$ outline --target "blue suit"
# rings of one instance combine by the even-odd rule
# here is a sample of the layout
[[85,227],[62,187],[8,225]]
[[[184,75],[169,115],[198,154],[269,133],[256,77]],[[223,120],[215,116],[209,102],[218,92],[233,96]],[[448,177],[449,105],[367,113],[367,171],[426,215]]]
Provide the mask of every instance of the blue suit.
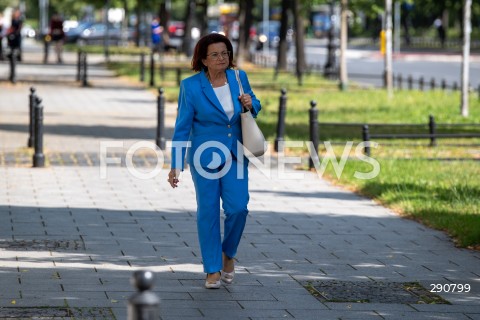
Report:
[[[240,93],[234,70],[227,69],[226,74],[233,101],[234,111],[233,117],[229,119],[218,99],[204,71],[183,80],[180,86],[178,115],[172,140],[172,168],[184,170],[185,157],[190,165],[192,176],[196,191],[197,207],[197,226],[205,273],[213,273],[222,270],[222,251],[229,257],[234,257],[242,235],[248,212],[248,160],[244,157],[241,146],[236,143],[242,141],[240,115],[242,107],[238,99]],[[252,97],[252,113],[255,117],[261,109],[260,102],[253,93],[245,72],[240,71],[240,77],[244,91]],[[220,198],[225,215],[224,230],[224,236],[222,242],[220,231]],[[190,144],[187,155],[186,150],[187,144]]]

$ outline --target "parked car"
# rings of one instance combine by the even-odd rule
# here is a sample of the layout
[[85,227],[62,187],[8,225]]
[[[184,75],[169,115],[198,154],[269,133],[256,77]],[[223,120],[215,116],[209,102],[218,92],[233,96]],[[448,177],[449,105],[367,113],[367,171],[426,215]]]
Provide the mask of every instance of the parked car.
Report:
[[84,30],[90,27],[95,23],[91,22],[81,22],[75,27],[70,28],[67,30],[65,30],[65,43],[76,43],[80,36]]
[[165,48],[166,50],[170,49],[174,49],[179,50],[181,47],[183,43],[183,39],[185,34],[185,23],[182,21],[169,21],[167,27],[168,37],[168,41],[165,42]]
[[36,34],[35,28],[34,30],[30,25],[24,25],[21,30],[21,33],[22,37],[33,38],[35,38]]
[[[185,35],[185,23],[182,21],[168,21],[167,28],[168,40],[165,41],[165,50],[173,49],[180,50],[183,44],[183,40]],[[192,41],[192,45],[194,45],[194,42],[200,38],[200,29],[196,27],[191,27],[190,33]]]
[[239,35],[239,31],[240,25],[238,21],[231,21],[227,24],[223,24],[217,19],[211,19],[207,21],[208,30],[207,28],[208,33],[218,33],[226,36],[230,38],[229,39],[234,41],[238,41]]
[[[263,49],[264,45],[268,44],[269,48],[274,48],[278,47],[280,40],[280,25],[281,27],[280,21],[273,20],[268,22],[268,28],[267,23],[261,22],[256,25],[255,32],[254,40],[256,49],[259,50]],[[286,40],[289,48],[291,44],[293,39],[293,29],[289,28],[287,30]]]
[[207,23],[208,29],[208,33],[219,33],[224,35],[223,27],[221,25],[218,19],[209,19]]
[[[82,31],[78,38],[77,43],[81,45],[88,44],[103,44],[104,40],[107,35],[107,25],[103,23],[95,23],[90,26]],[[122,28],[112,25],[108,25],[108,43],[114,45],[119,45],[125,37],[126,41],[129,38],[128,31],[124,38],[122,35]]]

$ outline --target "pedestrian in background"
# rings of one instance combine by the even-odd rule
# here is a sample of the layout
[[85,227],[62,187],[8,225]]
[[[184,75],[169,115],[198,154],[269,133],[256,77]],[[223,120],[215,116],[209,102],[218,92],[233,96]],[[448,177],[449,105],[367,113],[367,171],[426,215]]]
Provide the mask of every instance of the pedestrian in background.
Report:
[[436,29],[441,43],[441,47],[444,48],[446,37],[446,33],[445,29],[443,25],[442,19],[438,17],[434,22],[434,25]]
[[154,17],[152,21],[151,26],[151,32],[152,48],[152,52],[161,54],[162,50],[163,43],[162,38],[163,28],[160,24],[160,20],[158,17]]
[[[239,72],[241,82],[245,93],[240,95],[239,83],[235,75],[232,44],[228,38],[218,33],[212,33],[200,39],[195,47],[192,62],[192,69],[198,73],[181,81],[178,111],[172,142],[172,168],[167,179],[174,189],[178,186],[180,172],[184,170],[184,163],[187,141],[191,143],[187,158],[195,188],[197,204],[197,226],[204,271],[207,275],[205,287],[209,289],[218,289],[221,285],[221,280],[228,284],[232,283],[235,274],[234,261],[246,222],[248,211],[247,206],[249,201],[248,182],[248,159],[244,156],[242,147],[237,144],[242,142],[240,114],[245,110],[250,110],[255,117],[261,109],[260,102],[254,94],[244,71]],[[220,201],[225,215],[223,241],[221,236],[220,219]]]
[[10,51],[9,55],[13,56],[16,55],[17,61],[22,61],[22,56],[21,41],[22,43],[21,30],[23,25],[23,21],[21,11],[16,8],[12,16],[11,24],[7,32],[7,41]]
[[62,59],[63,51],[63,45],[65,36],[63,28],[63,24],[64,22],[62,18],[58,13],[54,13],[51,19],[49,28],[49,32],[50,40],[55,43],[55,50],[57,58],[57,63],[63,63],[63,57]]

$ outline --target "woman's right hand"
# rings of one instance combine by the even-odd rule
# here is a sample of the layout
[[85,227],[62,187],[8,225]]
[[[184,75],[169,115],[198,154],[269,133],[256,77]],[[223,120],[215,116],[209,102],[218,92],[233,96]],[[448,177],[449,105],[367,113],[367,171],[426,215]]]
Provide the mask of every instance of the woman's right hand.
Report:
[[176,188],[178,186],[180,173],[181,171],[178,169],[171,169],[171,170],[168,175],[168,181],[170,184],[172,188]]

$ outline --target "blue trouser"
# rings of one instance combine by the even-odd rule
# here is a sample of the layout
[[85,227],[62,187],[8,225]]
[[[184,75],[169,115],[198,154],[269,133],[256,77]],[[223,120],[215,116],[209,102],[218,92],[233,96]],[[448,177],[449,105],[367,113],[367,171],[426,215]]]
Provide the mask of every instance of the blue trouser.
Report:
[[[207,169],[203,168],[200,172],[192,164],[191,169],[192,176],[196,191],[197,207],[197,227],[204,268],[204,273],[214,273],[222,270],[222,251],[229,257],[233,258],[236,254],[239,243],[246,223],[246,219],[248,212],[247,205],[249,200],[248,187],[248,161],[239,162],[235,159],[229,159],[225,164],[216,169]],[[220,198],[222,201],[222,205],[225,216],[223,241],[221,240],[220,217]],[[202,176],[203,169],[208,174]],[[230,168],[227,171],[227,167],[231,164]],[[236,171],[240,171],[239,175]]]

